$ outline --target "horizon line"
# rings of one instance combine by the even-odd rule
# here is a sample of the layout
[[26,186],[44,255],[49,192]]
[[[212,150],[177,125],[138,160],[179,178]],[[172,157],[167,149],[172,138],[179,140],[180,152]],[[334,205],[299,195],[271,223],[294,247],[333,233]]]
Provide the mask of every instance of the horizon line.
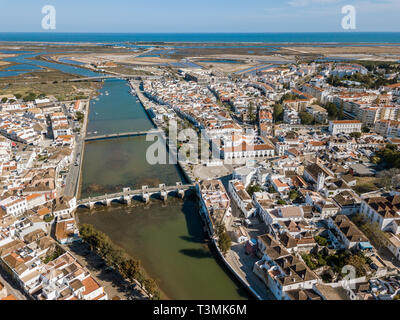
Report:
[[107,32],[97,31],[80,32],[68,31],[0,31],[0,34],[30,33],[45,34],[58,34],[62,33],[77,34],[305,34],[330,34],[334,33],[343,34],[373,33],[400,33],[400,31],[301,31],[269,32],[260,31],[240,32],[236,32],[232,31],[228,32],[175,32],[122,32],[113,32],[105,31]]

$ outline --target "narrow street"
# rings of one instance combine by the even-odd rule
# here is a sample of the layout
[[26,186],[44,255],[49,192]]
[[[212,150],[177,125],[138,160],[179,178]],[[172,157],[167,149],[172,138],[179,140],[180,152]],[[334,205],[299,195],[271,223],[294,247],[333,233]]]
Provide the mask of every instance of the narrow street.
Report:
[[0,267],[0,282],[4,285],[7,290],[9,296],[11,294],[15,296],[17,300],[28,300],[27,296],[20,290],[18,285],[14,279],[12,279],[10,275],[6,273],[4,269]]
[[[260,259],[253,255],[247,255],[245,249],[245,243],[237,243],[232,238],[232,245],[231,250],[226,254],[226,259],[232,268],[265,300],[275,300],[275,298],[266,286],[256,275],[253,271],[254,263]],[[235,226],[234,228],[233,223],[243,221],[245,217],[234,201],[229,192],[227,193],[231,201],[232,216],[227,221],[226,226],[227,232],[234,232]],[[257,238],[257,236],[265,234],[267,231],[267,226],[256,217],[250,219],[252,223],[250,227],[243,226],[249,235],[250,238]]]

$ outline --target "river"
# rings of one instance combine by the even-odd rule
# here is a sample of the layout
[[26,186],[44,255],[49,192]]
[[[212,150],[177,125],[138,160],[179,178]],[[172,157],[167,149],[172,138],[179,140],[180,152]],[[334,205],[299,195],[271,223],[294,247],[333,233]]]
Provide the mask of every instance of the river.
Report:
[[[184,201],[170,196],[166,204],[155,197],[151,199],[150,204],[146,205],[134,200],[131,207],[115,204],[108,208],[100,207],[91,213],[86,209],[78,209],[79,223],[89,223],[105,233],[116,243],[133,256],[140,259],[147,273],[156,280],[163,293],[164,299],[232,299],[237,300],[250,298],[250,296],[214,258],[204,238],[202,223],[198,213],[196,200],[188,194]],[[146,160],[145,153],[150,142],[146,142],[145,137],[131,137],[92,142],[86,144],[83,162],[81,197],[121,191],[126,186],[139,187],[143,184],[152,185],[163,183],[174,186],[176,181],[185,181],[178,167],[174,165],[149,165]],[[106,81],[97,100],[91,104],[88,131],[96,134],[144,130],[152,128],[152,123],[138,100],[129,93],[129,87],[125,81],[119,80]]]
[[58,70],[62,72],[85,77],[94,77],[104,75],[101,73],[97,72],[87,69],[69,65],[56,63],[57,62],[50,62],[43,60],[39,60],[33,59],[38,56],[46,54],[46,52],[35,53],[29,52],[22,52],[6,50],[1,50],[1,52],[6,53],[21,53],[16,56],[8,58],[2,60],[18,64],[18,67],[12,66],[1,71],[0,72],[0,77],[6,77],[15,76],[26,73],[40,70],[43,68],[48,68]]

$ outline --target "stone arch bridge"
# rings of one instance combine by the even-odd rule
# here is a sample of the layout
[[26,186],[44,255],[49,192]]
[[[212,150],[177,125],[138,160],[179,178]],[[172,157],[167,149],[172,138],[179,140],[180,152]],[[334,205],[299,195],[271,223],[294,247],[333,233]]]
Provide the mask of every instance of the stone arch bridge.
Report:
[[133,190],[129,188],[124,188],[122,192],[118,193],[110,194],[106,194],[99,196],[82,199],[77,201],[77,207],[86,207],[92,209],[97,205],[110,206],[113,201],[118,201],[125,204],[130,205],[133,197],[137,196],[141,196],[143,202],[147,203],[150,201],[150,197],[155,194],[158,194],[160,198],[164,201],[166,201],[168,197],[168,194],[175,193],[179,197],[183,199],[186,190],[194,187],[194,185],[188,184],[184,185],[180,182],[177,182],[175,186],[167,186],[164,184],[160,184],[158,188],[149,188],[148,186],[144,186],[143,185],[141,189]]

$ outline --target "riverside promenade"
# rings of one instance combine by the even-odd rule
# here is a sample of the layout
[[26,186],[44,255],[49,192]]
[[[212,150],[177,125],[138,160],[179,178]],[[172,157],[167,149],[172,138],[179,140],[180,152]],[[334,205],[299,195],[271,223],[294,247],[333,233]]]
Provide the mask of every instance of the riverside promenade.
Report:
[[218,247],[215,239],[212,240],[220,259],[226,266],[230,271],[249,292],[258,300],[274,300],[273,294],[268,294],[267,288],[263,282],[259,279],[257,277],[252,270],[251,263],[245,263],[241,262],[242,260],[236,252],[232,249],[227,253],[226,258],[222,253]]

